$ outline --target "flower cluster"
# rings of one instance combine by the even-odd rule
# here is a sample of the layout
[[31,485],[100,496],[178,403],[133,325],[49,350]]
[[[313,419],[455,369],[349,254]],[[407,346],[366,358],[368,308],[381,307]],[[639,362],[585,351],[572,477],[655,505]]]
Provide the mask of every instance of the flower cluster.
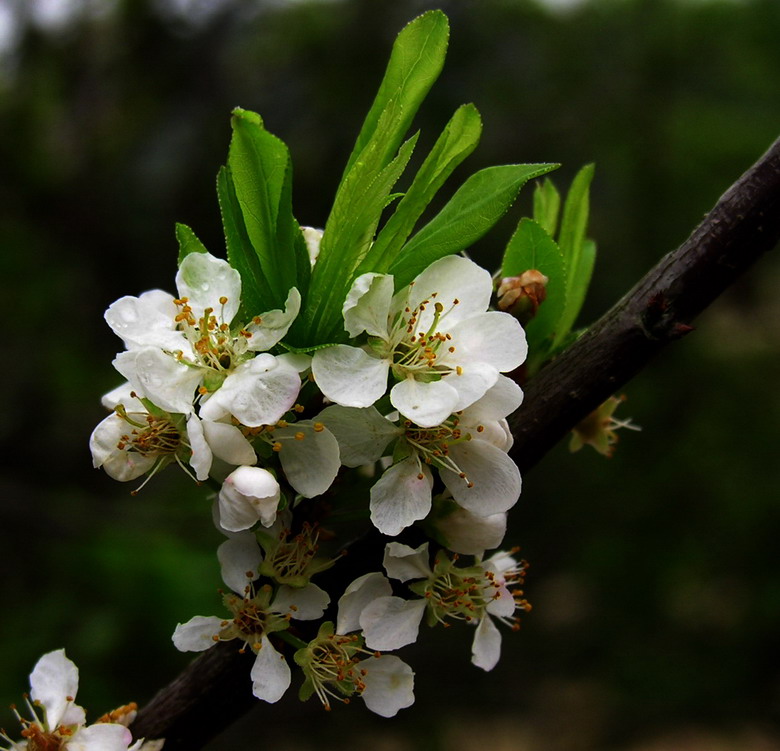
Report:
[[[155,290],[116,301],[106,311],[105,320],[126,345],[113,364],[126,381],[102,399],[112,413],[97,426],[90,439],[94,464],[121,482],[151,476],[174,462],[197,481],[214,486],[213,519],[226,538],[217,553],[228,590],[222,599],[228,616],[197,616],[175,628],[173,642],[182,651],[202,651],[220,641],[234,640],[255,655],[251,673],[255,697],[277,702],[293,680],[287,652],[303,673],[302,699],[315,694],[325,705],[357,695],[375,712],[389,717],[413,702],[413,670],[391,652],[415,640],[425,610],[431,625],[457,619],[476,626],[473,664],[490,670],[498,659],[500,637],[490,615],[508,623],[524,602],[508,592],[507,583],[522,577],[524,566],[502,556],[482,560],[485,550],[499,547],[506,527],[506,513],[520,497],[521,475],[507,453],[513,441],[505,418],[522,402],[522,389],[505,374],[521,366],[526,354],[524,331],[510,314],[488,310],[494,289],[490,274],[463,256],[441,257],[397,292],[393,275],[370,272],[357,276],[343,299],[342,316],[347,341],[301,353],[284,342],[302,307],[296,287],[289,290],[285,308],[258,313],[244,309],[241,277],[227,262],[204,252],[185,255],[176,278],[177,296]],[[409,587],[423,598],[406,600],[394,595],[389,579],[377,572],[359,577],[340,596],[335,622],[323,619],[332,597],[310,579],[335,563],[341,544],[339,514],[345,509],[370,521],[382,534],[394,537],[416,524],[443,546],[432,563],[426,545],[413,551],[400,543],[390,543],[384,562],[388,577],[404,582],[409,578],[398,572],[413,566],[420,580]],[[472,566],[455,565],[459,554],[477,556]],[[320,555],[323,536],[330,553]]]
[[78,668],[65,654],[64,650],[60,649],[46,654],[38,660],[30,676],[30,695],[24,695],[31,720],[24,717],[13,707],[16,716],[21,726],[21,741],[13,741],[4,731],[0,731],[0,742],[6,751],[47,751],[51,750],[94,751],[161,751],[165,740],[145,741],[141,739],[134,741],[128,726],[136,716],[137,708],[135,704],[126,705],[104,715],[91,725],[86,724],[85,710],[75,703],[79,677]]

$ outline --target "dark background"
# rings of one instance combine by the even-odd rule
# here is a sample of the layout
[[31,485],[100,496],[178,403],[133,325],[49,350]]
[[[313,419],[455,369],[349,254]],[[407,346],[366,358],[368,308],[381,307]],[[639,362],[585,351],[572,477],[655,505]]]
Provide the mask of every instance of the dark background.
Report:
[[[392,41],[404,23],[428,7],[441,7],[451,18],[452,36],[447,66],[417,119],[422,155],[458,104],[473,100],[485,119],[483,142],[453,178],[451,190],[473,170],[495,163],[557,161],[564,165],[553,177],[564,186],[583,163],[596,161],[590,232],[601,249],[582,323],[594,320],[664,253],[679,244],[724,190],[769,146],[780,130],[780,4],[775,0],[602,0],[549,8],[528,0],[441,2],[351,0],[311,2],[90,1],[50,3],[8,0],[0,5],[0,277],[5,320],[0,462],[0,549],[4,570],[0,627],[0,706],[19,700],[38,656],[63,645],[82,670],[79,697],[92,716],[131,699],[144,702],[188,662],[168,641],[177,621],[220,612],[215,548],[219,542],[204,494],[171,468],[136,496],[91,467],[87,437],[104,414],[98,397],[120,380],[109,363],[121,344],[102,321],[103,310],[117,297],[157,287],[173,291],[176,253],[174,221],[189,223],[216,255],[223,251],[214,180],[227,151],[231,107],[253,108],[290,147],[295,167],[294,206],[300,222],[322,227],[345,160],[382,75]],[[625,749],[780,749],[780,506],[777,487],[777,427],[780,414],[780,266],[772,254],[701,318],[697,332],[676,344],[629,385],[620,414],[643,426],[642,433],[625,433],[613,459],[558,447],[528,476],[507,537],[532,563],[526,591],[535,607],[519,633],[504,632],[504,659],[489,675],[469,665],[470,630],[423,631],[419,644],[403,654],[417,671],[417,704],[390,722],[375,718],[359,702],[326,715],[316,703],[298,704],[294,690],[276,707],[261,706],[210,748],[330,749],[371,746],[374,751],[459,749]],[[531,199],[527,187],[510,216],[474,250],[474,257],[491,266]],[[13,728],[11,711],[0,710],[0,724]],[[69,11],[56,19],[46,7]]]

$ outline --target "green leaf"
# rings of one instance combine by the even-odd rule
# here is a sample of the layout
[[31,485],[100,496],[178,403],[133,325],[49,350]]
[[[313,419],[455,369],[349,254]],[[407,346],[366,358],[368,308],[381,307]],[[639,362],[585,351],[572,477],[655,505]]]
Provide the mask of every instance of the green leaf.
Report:
[[340,309],[355,276],[356,270],[370,248],[386,200],[392,188],[406,167],[417,139],[416,134],[402,146],[396,158],[375,176],[369,184],[364,185],[361,177],[354,172],[350,175],[339,193],[326,225],[321,244],[319,257],[312,274],[307,307],[298,319],[293,342],[299,346],[306,346],[345,338]]
[[379,234],[374,244],[358,270],[358,274],[373,271],[383,273],[387,271],[411,233],[420,216],[453,170],[473,151],[480,139],[482,125],[479,113],[474,105],[468,104],[460,107],[454,114],[416,175],[406,194]]
[[289,289],[296,285],[297,267],[294,230],[299,229],[292,215],[291,198],[291,159],[285,143],[265,130],[259,114],[236,108],[231,119],[233,131],[229,153],[228,164],[247,234],[258,257],[271,291],[270,304],[275,307],[282,307]]
[[556,332],[555,345],[559,344],[574,324],[582,306],[590,279],[595,258],[595,244],[590,244],[590,255],[582,259],[586,245],[585,236],[589,213],[589,189],[594,173],[594,164],[589,164],[581,168],[573,180],[565,201],[558,241],[567,267],[567,306],[561,321],[561,328]]
[[568,288],[567,297],[567,304],[555,336],[554,344],[559,345],[575,323],[582,307],[589,284],[591,279],[596,257],[596,244],[591,240],[585,240],[582,244],[581,251],[578,257],[576,267],[568,270],[567,284]]
[[179,247],[178,264],[180,266],[185,257],[193,252],[204,253],[208,252],[206,248],[189,226],[181,223],[176,223],[175,228],[175,232]]
[[246,231],[240,206],[236,196],[230,169],[223,166],[218,173],[217,186],[218,198],[226,242],[228,262],[239,272],[242,282],[242,299],[243,305],[249,315],[255,315],[269,308],[267,304],[271,297],[271,290],[260,263]]
[[502,276],[507,277],[516,276],[528,270],[535,269],[547,276],[549,280],[546,289],[547,297],[540,306],[537,315],[525,326],[530,350],[537,350],[542,341],[556,332],[558,324],[566,306],[566,274],[562,252],[547,231],[535,221],[524,217],[520,222],[506,249],[502,267]]
[[558,222],[558,218],[560,207],[560,195],[554,184],[548,177],[541,183],[537,183],[534,194],[534,219],[551,237],[555,237]]
[[443,68],[449,36],[449,26],[447,16],[437,9],[425,13],[413,20],[402,29],[394,43],[386,71],[375,99],[367,115],[345,169],[341,184],[345,182],[353,167],[369,172],[383,168],[390,162],[398,149],[420,105]]
[[406,285],[419,273],[437,259],[464,250],[479,239],[500,219],[513,203],[519,191],[528,180],[547,173],[560,166],[556,164],[525,164],[496,166],[483,169],[468,178],[442,210],[407,243],[389,269],[395,276],[396,289]]

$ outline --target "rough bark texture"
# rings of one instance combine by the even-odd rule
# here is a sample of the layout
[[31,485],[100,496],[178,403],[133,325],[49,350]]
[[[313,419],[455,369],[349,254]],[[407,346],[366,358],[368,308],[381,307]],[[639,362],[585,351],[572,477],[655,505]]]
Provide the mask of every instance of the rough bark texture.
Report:
[[[693,330],[689,323],[762,254],[774,247],[780,237],[780,138],[763,157],[728,190],[683,245],[662,259],[643,279],[577,341],[527,383],[525,404],[510,420],[516,439],[511,455],[523,472],[531,467],[578,422],[630,380],[663,346]],[[248,676],[253,654],[239,655],[234,643],[225,643],[208,650],[142,708],[132,727],[135,737],[166,737],[165,751],[196,750],[254,705]],[[354,561],[372,546],[357,544],[345,562],[328,572],[326,587],[344,577],[355,575]]]

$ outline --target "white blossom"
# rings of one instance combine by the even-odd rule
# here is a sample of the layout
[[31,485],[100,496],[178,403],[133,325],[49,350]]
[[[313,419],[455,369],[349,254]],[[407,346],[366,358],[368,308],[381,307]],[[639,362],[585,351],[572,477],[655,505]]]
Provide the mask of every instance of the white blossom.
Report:
[[112,330],[124,340],[127,349],[114,359],[115,368],[160,408],[170,412],[187,414],[194,411],[197,398],[203,402],[202,417],[216,421],[233,414],[243,425],[254,426],[274,423],[293,406],[300,387],[300,376],[291,364],[266,353],[286,335],[300,308],[300,293],[294,288],[289,291],[284,310],[273,310],[256,316],[243,326],[233,322],[240,306],[241,282],[238,272],[226,262],[207,253],[190,253],[182,262],[176,278],[178,299],[157,289],[137,297],[123,297],[108,308],[105,318]]
[[223,596],[224,605],[232,612],[232,618],[195,616],[187,622],[177,625],[172,638],[174,645],[181,651],[204,651],[217,642],[238,639],[244,642],[256,655],[250,674],[253,682],[253,695],[270,703],[278,701],[289,686],[291,679],[289,665],[270,640],[269,635],[287,629],[291,618],[302,620],[314,620],[321,617],[330,598],[323,590],[310,582],[303,587],[279,586],[275,593],[269,584],[255,589],[254,582],[259,578],[263,555],[253,535],[247,531],[235,535],[221,544],[218,551],[223,580],[233,591]]
[[[15,751],[37,751],[41,749],[59,749],[63,751],[141,751],[143,740],[133,743],[132,734],[125,725],[113,718],[123,716],[124,710],[132,711],[134,704],[108,714],[92,725],[87,725],[84,709],[75,703],[79,679],[78,667],[65,655],[65,650],[61,649],[46,654],[39,659],[30,676],[30,700],[26,703],[33,719],[29,720],[16,713],[23,728],[22,733],[24,740],[15,742],[0,730],[0,739]],[[156,748],[161,748],[162,742],[158,740]]]
[[368,272],[355,280],[343,304],[344,327],[351,337],[368,335],[368,343],[362,348],[346,345],[338,345],[314,352],[312,367],[316,381],[325,395],[337,404],[350,407],[370,407],[385,393],[390,371],[397,382],[390,390],[391,403],[403,415],[421,427],[434,427],[453,414],[473,404],[496,382],[499,373],[513,370],[524,361],[527,349],[524,333],[519,323],[509,314],[487,310],[492,292],[492,283],[489,273],[469,260],[458,256],[448,256],[435,262],[420,274],[410,286],[394,295],[393,276]]

